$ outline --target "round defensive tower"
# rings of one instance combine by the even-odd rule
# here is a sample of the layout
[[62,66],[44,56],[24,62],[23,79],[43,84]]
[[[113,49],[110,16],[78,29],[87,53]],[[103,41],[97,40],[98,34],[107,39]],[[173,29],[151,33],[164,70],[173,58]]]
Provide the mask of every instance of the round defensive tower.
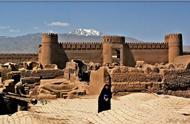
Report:
[[112,63],[112,49],[114,46],[114,44],[118,44],[116,45],[121,44],[123,45],[125,42],[125,37],[119,36],[104,36],[103,39],[103,65],[110,64]]
[[183,44],[182,35],[181,33],[177,33],[175,34],[169,34],[165,36],[165,43],[168,43],[168,59],[169,63],[174,63],[175,58],[183,54]]
[[40,62],[43,66],[47,64],[56,64],[53,62],[57,59],[54,57],[56,54],[56,52],[55,52],[57,48],[58,40],[58,35],[53,33],[42,33],[42,40],[41,53]]

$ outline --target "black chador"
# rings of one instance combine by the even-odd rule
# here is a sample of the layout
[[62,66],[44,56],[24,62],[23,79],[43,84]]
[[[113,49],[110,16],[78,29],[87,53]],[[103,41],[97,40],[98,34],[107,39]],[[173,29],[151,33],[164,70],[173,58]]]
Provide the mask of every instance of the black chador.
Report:
[[111,100],[112,96],[111,89],[111,85],[107,84],[105,84],[104,87],[101,92],[98,99],[98,113],[106,110],[110,110],[111,108]]

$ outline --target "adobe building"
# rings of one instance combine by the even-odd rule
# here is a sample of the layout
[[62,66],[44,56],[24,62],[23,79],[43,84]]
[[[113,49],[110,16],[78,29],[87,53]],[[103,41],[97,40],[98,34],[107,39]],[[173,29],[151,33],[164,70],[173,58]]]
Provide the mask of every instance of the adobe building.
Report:
[[190,61],[190,55],[183,55],[183,48],[182,34],[179,33],[175,34],[169,34],[165,36],[164,42],[158,43],[143,43],[145,42],[139,43],[125,43],[125,37],[119,36],[104,36],[100,42],[92,43],[87,42],[85,43],[81,43],[77,42],[73,43],[58,43],[58,34],[48,33],[42,33],[42,43],[39,49],[39,61],[42,65],[51,64],[57,64],[59,68],[64,68],[67,61],[74,59],[80,59],[86,62],[91,62],[100,63],[104,65],[115,63],[122,65],[129,66],[135,66],[136,61],[143,61],[150,64],[161,63],[180,63],[185,64]]

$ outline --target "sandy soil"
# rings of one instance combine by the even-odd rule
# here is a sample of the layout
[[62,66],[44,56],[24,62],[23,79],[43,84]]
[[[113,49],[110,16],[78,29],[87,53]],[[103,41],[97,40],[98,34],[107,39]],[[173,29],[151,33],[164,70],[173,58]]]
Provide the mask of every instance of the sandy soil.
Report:
[[10,116],[6,115],[0,116],[0,124],[190,124],[190,99],[177,97],[173,96],[159,95],[143,93],[135,93],[124,96],[120,97],[116,99],[112,99],[112,109],[98,114],[97,111],[97,99],[93,97],[85,97],[82,99],[59,99],[48,101],[49,102],[43,106],[40,102],[36,105],[31,107],[30,112],[18,112]]

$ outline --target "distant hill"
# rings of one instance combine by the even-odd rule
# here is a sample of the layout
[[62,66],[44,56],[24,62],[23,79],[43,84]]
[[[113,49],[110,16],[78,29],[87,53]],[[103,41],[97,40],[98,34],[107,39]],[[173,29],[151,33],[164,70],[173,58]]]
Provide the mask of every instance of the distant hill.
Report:
[[35,34],[29,34],[21,36],[15,37],[8,37],[0,36],[0,53],[36,53],[38,49],[38,45],[40,44],[41,40],[41,34],[39,33]]
[[190,46],[184,46],[183,49],[184,52],[190,52]]
[[[0,53],[37,53],[39,44],[41,44],[41,33],[36,33],[34,34],[29,34],[21,36],[14,37],[10,37],[0,36]],[[58,34],[59,43],[60,42],[101,42],[103,34],[95,30],[91,29],[79,29],[72,32],[62,34]],[[142,42],[134,38],[126,37],[126,42]]]

